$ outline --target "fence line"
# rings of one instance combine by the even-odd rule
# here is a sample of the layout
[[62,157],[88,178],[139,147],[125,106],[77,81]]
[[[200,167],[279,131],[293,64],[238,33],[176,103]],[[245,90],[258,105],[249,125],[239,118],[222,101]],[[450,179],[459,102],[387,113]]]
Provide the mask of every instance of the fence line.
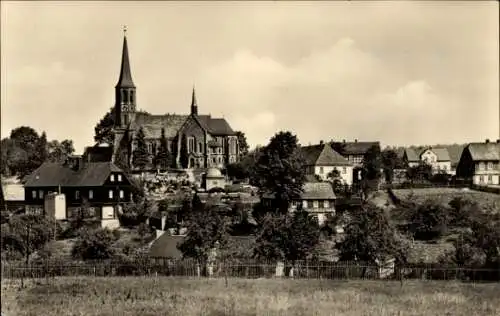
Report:
[[207,276],[217,278],[261,278],[290,277],[304,279],[399,279],[457,280],[466,281],[500,281],[500,269],[489,269],[482,267],[450,266],[442,266],[430,264],[418,264],[399,266],[390,263],[380,266],[356,262],[314,262],[310,261],[280,262],[249,260],[239,261],[218,261],[203,266],[194,260],[169,260],[161,258],[149,258],[141,262],[94,261],[88,262],[63,263],[49,262],[28,265],[8,263],[2,263],[2,278],[9,279],[38,278],[51,278],[61,276],[87,276],[98,277],[121,276],[146,276],[150,277],[165,276],[196,277]]

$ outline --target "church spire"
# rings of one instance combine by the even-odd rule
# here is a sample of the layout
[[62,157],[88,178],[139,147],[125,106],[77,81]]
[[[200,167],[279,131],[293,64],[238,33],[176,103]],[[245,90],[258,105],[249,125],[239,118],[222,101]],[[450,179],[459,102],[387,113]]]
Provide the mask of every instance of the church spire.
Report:
[[198,108],[197,103],[195,90],[195,86],[193,85],[192,95],[191,108],[191,114],[193,115],[197,115],[198,113]]
[[122,52],[122,59],[121,63],[120,76],[118,82],[116,86],[118,88],[135,88],[135,86],[132,79],[130,67],[128,49],[126,32],[127,32],[126,26],[124,26],[124,38]]

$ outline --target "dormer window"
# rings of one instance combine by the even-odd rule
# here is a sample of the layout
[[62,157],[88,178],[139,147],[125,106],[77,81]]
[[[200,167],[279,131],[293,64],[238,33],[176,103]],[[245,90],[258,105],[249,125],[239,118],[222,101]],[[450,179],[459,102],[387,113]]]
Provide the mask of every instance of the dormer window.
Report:
[[77,191],[75,191],[75,198],[77,201],[80,197],[80,193],[77,189]]
[[111,174],[110,179],[111,182],[114,182],[115,181],[114,174]]
[[119,174],[117,176],[117,181],[120,182],[122,181],[122,176],[123,175]]

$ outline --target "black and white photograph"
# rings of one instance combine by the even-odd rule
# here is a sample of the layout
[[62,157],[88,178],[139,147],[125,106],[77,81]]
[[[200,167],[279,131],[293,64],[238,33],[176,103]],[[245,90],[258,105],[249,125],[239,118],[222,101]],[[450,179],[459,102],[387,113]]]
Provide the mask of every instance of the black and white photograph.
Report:
[[500,316],[500,5],[498,1],[50,1],[0,1],[0,114],[1,316],[35,315],[304,316],[427,315]]

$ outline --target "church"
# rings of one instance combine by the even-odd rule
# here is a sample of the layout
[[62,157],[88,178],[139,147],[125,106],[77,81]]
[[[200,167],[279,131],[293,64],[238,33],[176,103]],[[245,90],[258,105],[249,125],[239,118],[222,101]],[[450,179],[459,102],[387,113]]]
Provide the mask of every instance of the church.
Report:
[[198,113],[198,105],[194,86],[193,89],[189,115],[168,114],[154,115],[137,110],[137,89],[132,79],[127,40],[126,34],[124,34],[121,66],[119,80],[115,87],[115,101],[114,110],[115,116],[113,132],[114,137],[112,153],[112,162],[125,162],[134,169],[131,163],[134,149],[137,144],[136,135],[141,128],[144,132],[150,158],[150,165],[148,169],[154,169],[154,158],[160,148],[160,140],[163,134],[166,139],[172,159],[170,167],[182,169],[191,168],[197,169],[208,168],[223,168],[228,164],[238,162],[239,150],[237,134],[224,118],[216,118]]

